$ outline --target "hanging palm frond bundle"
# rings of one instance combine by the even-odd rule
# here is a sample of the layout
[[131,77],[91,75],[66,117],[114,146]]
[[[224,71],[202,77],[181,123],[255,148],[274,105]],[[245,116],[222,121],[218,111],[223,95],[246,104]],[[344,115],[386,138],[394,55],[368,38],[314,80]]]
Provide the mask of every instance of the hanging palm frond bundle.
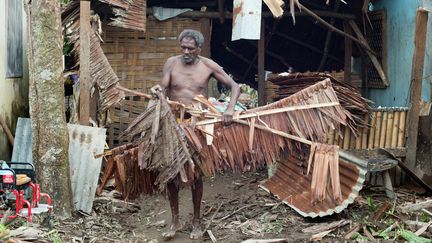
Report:
[[140,168],[154,172],[158,174],[154,182],[162,190],[165,188],[166,184],[174,179],[179,175],[182,182],[187,182],[194,179],[196,175],[195,164],[200,159],[196,153],[189,144],[183,131],[179,126],[174,115],[171,111],[171,109],[164,97],[158,92],[158,99],[151,100],[146,110],[132,122],[128,128],[120,136],[126,138],[132,139],[138,150],[138,153],[136,161]]

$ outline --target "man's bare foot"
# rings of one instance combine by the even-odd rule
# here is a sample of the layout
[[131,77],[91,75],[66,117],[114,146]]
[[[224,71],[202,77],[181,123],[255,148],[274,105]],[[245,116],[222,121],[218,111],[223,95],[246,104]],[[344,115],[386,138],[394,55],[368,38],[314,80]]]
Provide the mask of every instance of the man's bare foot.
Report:
[[162,237],[164,237],[166,239],[171,239],[175,236],[176,232],[182,229],[183,225],[179,222],[175,224],[172,224],[168,230],[162,233]]
[[192,231],[190,235],[190,238],[195,240],[197,239],[201,239],[203,235],[204,232],[202,230],[201,225],[199,221],[199,220],[194,221],[192,224]]

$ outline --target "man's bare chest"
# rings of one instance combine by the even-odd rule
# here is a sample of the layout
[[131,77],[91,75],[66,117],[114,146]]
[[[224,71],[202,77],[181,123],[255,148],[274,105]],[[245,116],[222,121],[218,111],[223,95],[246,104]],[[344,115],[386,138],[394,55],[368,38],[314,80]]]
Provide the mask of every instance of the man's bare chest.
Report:
[[172,69],[171,76],[171,86],[175,86],[176,87],[185,85],[188,86],[194,85],[199,86],[206,85],[211,75],[211,73],[209,69],[204,65],[197,65],[199,64],[189,67],[184,67],[181,65],[177,65]]

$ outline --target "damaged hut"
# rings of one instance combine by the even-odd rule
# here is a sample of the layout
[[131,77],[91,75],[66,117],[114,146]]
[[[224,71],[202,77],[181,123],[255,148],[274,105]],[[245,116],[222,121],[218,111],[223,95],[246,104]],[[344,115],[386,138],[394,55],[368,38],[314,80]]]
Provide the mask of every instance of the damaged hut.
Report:
[[[162,182],[172,177],[161,177],[161,171],[151,171],[151,153],[144,159],[142,152],[149,137],[139,137],[143,129],[154,129],[148,125],[133,129],[151,115],[158,105],[147,102],[150,88],[159,83],[163,64],[168,57],[179,53],[177,36],[185,28],[200,30],[206,39],[202,54],[216,60],[238,82],[248,84],[257,89],[261,107],[247,111],[244,115],[276,108],[281,101],[286,106],[296,104],[300,93],[322,86],[331,87],[335,99],[326,101],[338,103],[338,115],[324,112],[330,107],[309,107],[310,111],[300,111],[301,116],[288,116],[287,120],[269,119],[255,125],[270,128],[266,131],[254,130],[250,116],[248,126],[238,123],[233,129],[240,129],[243,139],[236,149],[236,156],[215,137],[210,145],[205,135],[196,135],[197,130],[183,126],[177,147],[182,151],[182,143],[189,143],[195,149],[181,158],[184,164],[196,153],[211,159],[211,164],[203,164],[199,167],[208,175],[223,170],[243,171],[271,165],[276,161],[279,165],[274,176],[261,186],[304,215],[313,217],[339,212],[351,202],[361,189],[367,168],[366,160],[347,155],[344,151],[332,152],[330,157],[339,159],[338,176],[340,183],[332,182],[330,188],[339,187],[341,196],[335,195],[314,194],[317,176],[324,181],[332,175],[314,175],[310,160],[321,161],[328,166],[336,167],[327,156],[312,156],[337,147],[347,150],[358,150],[372,156],[380,148],[391,148],[403,157],[405,148],[406,107],[394,109],[370,109],[372,102],[361,96],[369,93],[371,88],[385,88],[390,86],[385,63],[387,52],[385,43],[386,29],[384,25],[386,15],[378,12],[370,15],[370,22],[377,31],[371,32],[357,16],[365,15],[370,1],[355,1],[346,5],[339,1],[301,1],[283,6],[277,1],[220,1],[188,1],[100,0],[91,2],[90,54],[89,63],[92,85],[96,84],[100,95],[100,103],[96,103],[91,115],[102,124],[107,124],[109,145],[112,149],[108,155],[103,182],[111,175],[115,174],[118,189],[123,192],[123,197],[130,199],[141,193],[152,193],[155,187],[154,181]],[[80,22],[78,1],[72,1],[63,12],[63,19],[70,42],[74,44],[75,61],[72,66],[83,65],[77,51],[80,47],[79,30]],[[303,112],[318,112],[323,125],[319,131],[312,125],[304,126],[299,125],[305,118]],[[285,179],[292,176],[303,178],[300,189],[280,191],[280,185],[292,184]],[[219,128],[215,125],[214,131],[231,144],[233,139],[230,135],[234,130]],[[249,136],[261,137],[257,142],[271,137],[268,147],[264,148]],[[147,183],[131,184],[127,178],[146,177]],[[212,95],[220,88],[214,82],[210,82]],[[302,150],[302,146],[308,146],[306,154],[292,152]],[[282,135],[291,135],[301,140],[292,143],[289,137]],[[363,69],[359,71],[355,63],[363,61]],[[313,205],[319,195],[320,201],[328,204]],[[302,208],[304,200],[311,202],[310,207]],[[249,20],[244,16],[246,12],[252,13]],[[325,148],[314,143],[329,144]],[[163,131],[163,125],[153,133]],[[105,118],[98,117],[104,111]],[[181,168],[175,168],[175,172],[181,172]]]

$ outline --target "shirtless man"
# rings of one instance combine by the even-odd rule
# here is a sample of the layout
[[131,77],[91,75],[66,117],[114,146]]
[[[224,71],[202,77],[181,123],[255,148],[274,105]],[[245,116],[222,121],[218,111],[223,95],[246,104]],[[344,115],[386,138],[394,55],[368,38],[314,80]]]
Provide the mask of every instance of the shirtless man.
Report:
[[[200,32],[193,30],[186,29],[179,35],[179,39],[182,55],[175,56],[168,59],[163,68],[163,76],[160,85],[165,93],[171,100],[180,102],[186,104],[190,104],[195,96],[200,95],[208,96],[208,82],[211,75],[220,82],[231,89],[231,99],[226,111],[223,114],[222,121],[225,126],[231,123],[235,105],[240,93],[239,85],[216,63],[210,59],[200,56],[201,48],[204,42],[204,37]],[[192,226],[191,239],[199,239],[203,234],[200,223],[200,209],[203,190],[203,182],[201,176],[191,183],[193,206],[194,210]],[[167,192],[172,214],[172,223],[168,231],[162,234],[165,238],[170,238],[174,237],[175,233],[182,228],[179,218],[178,199],[179,186],[178,183],[172,182],[167,184]]]

